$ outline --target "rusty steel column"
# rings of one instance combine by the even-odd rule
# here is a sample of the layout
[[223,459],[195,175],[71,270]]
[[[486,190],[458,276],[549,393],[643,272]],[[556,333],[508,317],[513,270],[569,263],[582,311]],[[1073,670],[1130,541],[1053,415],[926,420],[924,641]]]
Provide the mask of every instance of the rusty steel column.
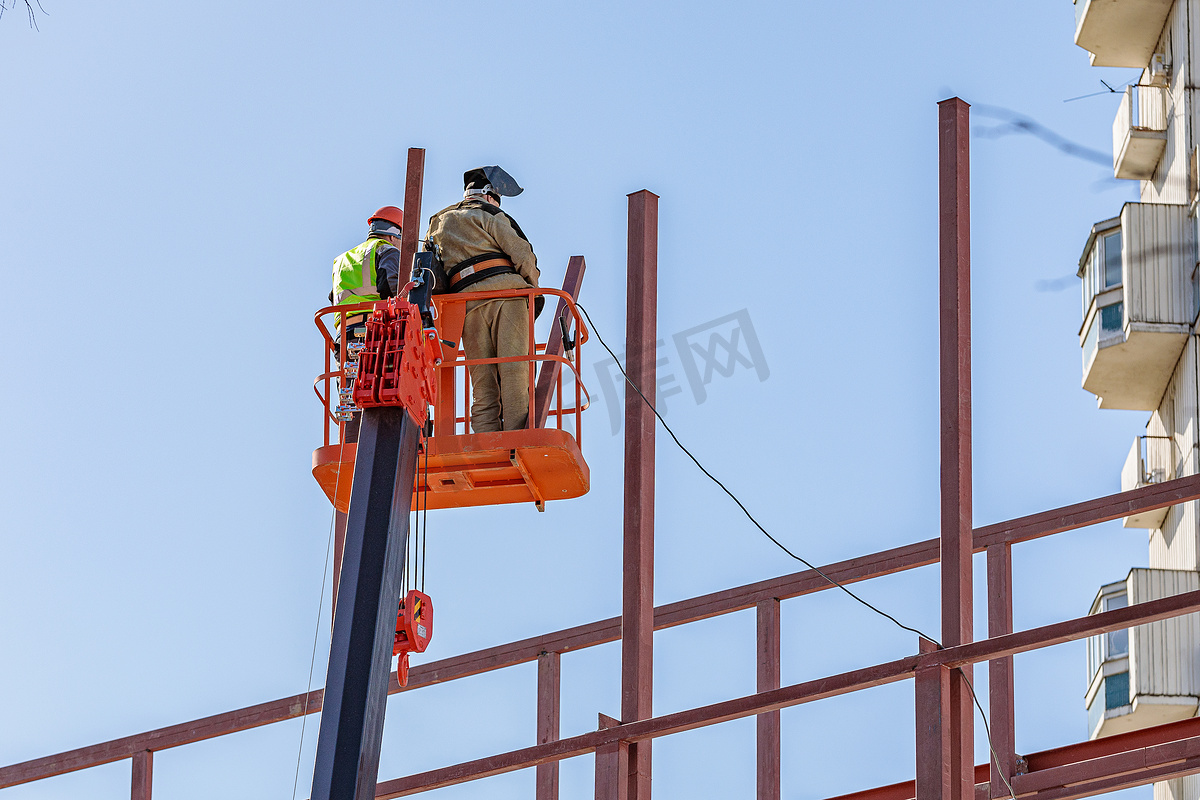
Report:
[[400,256],[400,281],[402,285],[406,282],[411,271],[413,257],[417,250],[417,243],[421,233],[421,207],[425,153],[424,148],[409,148],[407,156],[406,178],[403,213],[405,222],[402,228]]
[[[780,638],[780,602],[776,597],[757,603],[757,693],[781,688]],[[758,715],[756,719],[757,731],[756,745],[757,749],[757,800],[781,800],[781,740],[780,717],[779,710]]]
[[[539,428],[544,427],[554,398],[554,389],[559,379],[562,367],[562,363],[555,361],[543,361],[538,372],[533,405],[534,427]],[[544,354],[548,356],[563,356],[565,351],[565,343],[563,339],[563,329],[559,322],[560,319],[565,320],[568,336],[574,327],[573,317],[567,313],[567,301],[563,298],[559,298]],[[584,256],[571,256],[564,277],[562,291],[577,301],[586,268]]]
[[[561,669],[560,653],[555,652],[546,652],[538,656],[537,701],[537,742],[539,746],[560,739]],[[559,761],[553,761],[536,766],[536,800],[559,800]]]
[[[991,718],[992,745],[996,756],[990,771],[990,796],[994,798],[1009,797],[1009,792],[1004,780],[1011,781],[1016,769],[1013,658],[1010,656],[989,661],[989,706]],[[987,550],[988,613],[989,637],[995,637],[1013,632],[1012,602],[1012,571],[1011,546],[1006,543],[989,546]]]
[[[943,665],[918,668],[915,675],[916,761],[915,796],[921,800],[946,800],[952,796],[951,751],[951,732],[947,715],[952,670]],[[938,646],[922,637],[919,644],[921,653],[934,652]]]
[[339,603],[335,611],[310,798],[314,800],[370,800],[375,797],[394,636],[417,461],[420,428],[404,408],[382,407],[363,410],[339,585]]
[[[627,776],[631,752],[630,746],[623,741],[598,748],[595,755],[595,800],[629,800],[629,783]],[[600,713],[598,730],[603,730],[620,725],[619,721]]]
[[[622,722],[631,722],[652,717],[654,513],[655,415],[638,394],[627,386],[625,393],[625,457],[622,623]],[[658,196],[644,189],[629,195],[626,369],[630,379],[653,404],[656,397],[657,236]],[[628,800],[650,800],[651,744],[648,740],[629,745]]]
[[151,800],[152,794],[152,777],[153,751],[143,751],[135,754],[132,758],[132,779],[131,800]]
[[[958,97],[939,102],[939,200],[941,457],[941,604],[943,645],[954,646],[972,641],[972,516],[970,266],[969,106]],[[974,755],[972,699],[966,682],[971,676],[971,668],[964,667],[950,675],[951,799],[972,800],[974,792]]]

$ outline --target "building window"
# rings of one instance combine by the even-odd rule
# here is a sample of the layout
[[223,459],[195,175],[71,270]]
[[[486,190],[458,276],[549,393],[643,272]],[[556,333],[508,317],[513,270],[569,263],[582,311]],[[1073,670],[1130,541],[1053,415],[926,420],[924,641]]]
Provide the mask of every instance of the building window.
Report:
[[1094,238],[1091,251],[1086,257],[1083,275],[1083,312],[1085,316],[1095,297],[1103,292],[1120,287],[1122,283],[1122,233],[1120,227],[1110,228],[1108,233],[1099,234]]
[[1104,708],[1110,710],[1130,704],[1130,694],[1129,673],[1127,671],[1108,676],[1105,680],[1104,694],[1105,698]]
[[1121,285],[1122,281],[1121,269],[1121,231],[1119,229],[1113,233],[1102,237],[1103,265],[1104,263],[1103,289],[1108,289]]
[[[1106,660],[1122,656],[1128,655],[1129,632],[1127,628],[1105,634],[1106,640]],[[1108,596],[1104,598],[1104,611],[1109,611],[1129,606],[1127,595],[1123,590],[1121,593]]]
[[1101,334],[1110,333],[1115,333],[1121,331],[1123,327],[1123,302],[1119,302],[1099,309]]
[[[1105,663],[1128,655],[1129,634],[1127,628],[1097,636],[1088,637],[1088,674],[1089,682],[1103,667]],[[1105,586],[1090,613],[1094,614],[1126,607],[1128,603],[1125,582]]]

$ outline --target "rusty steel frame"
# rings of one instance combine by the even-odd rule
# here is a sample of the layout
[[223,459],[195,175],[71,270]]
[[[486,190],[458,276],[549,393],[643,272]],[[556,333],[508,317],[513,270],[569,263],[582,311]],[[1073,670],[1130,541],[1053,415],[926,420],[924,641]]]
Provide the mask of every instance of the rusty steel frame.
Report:
[[[1200,610],[1200,590],[1017,632],[1012,631],[1012,545],[1200,498],[1199,474],[977,528],[971,526],[968,106],[956,98],[939,103],[940,144],[942,517],[940,537],[824,566],[822,573],[847,584],[940,563],[944,642],[919,641],[917,655],[803,683],[780,686],[780,601],[834,588],[813,569],[653,607],[653,421],[640,401],[626,404],[625,588],[622,615],[413,667],[405,690],[390,675],[389,695],[523,663],[538,662],[536,745],[379,783],[376,797],[400,797],[534,766],[537,800],[557,799],[559,760],[595,752],[597,800],[649,800],[649,742],[659,737],[748,716],[757,716],[757,797],[777,800],[780,788],[779,712],[784,708],[906,679],[914,679],[917,735],[915,780],[844,795],[836,800],[895,800],[968,798],[983,800],[1008,796],[1007,780],[1018,798],[1068,800],[1200,772],[1200,717],[1017,757],[1015,749],[1013,655]],[[658,717],[651,715],[651,676],[653,631],[750,609],[757,613],[757,693]],[[0,768],[0,789],[123,759],[132,759],[132,798],[151,800],[153,752],[322,711],[323,692],[319,690]],[[622,640],[622,721],[601,714],[597,731],[560,739],[561,654]],[[654,308],[657,196],[641,191],[630,196],[630,315],[627,348],[630,376],[642,389],[653,392]],[[971,716],[964,712],[963,670],[987,661],[995,762],[972,766]],[[971,641],[971,557],[986,552],[988,639]]]
[[[295,718],[322,710],[323,691],[316,690],[0,768],[0,789],[134,757],[140,753],[163,750]],[[1200,500],[1200,474],[1090,500],[974,529],[973,552],[984,552],[993,547],[1023,543],[1178,503]],[[509,667],[537,661],[543,653],[567,653],[620,640],[620,617],[615,617],[412,667],[407,688],[401,689],[392,674],[389,685],[390,695]],[[656,631],[753,608],[767,599],[791,599],[834,588],[812,569],[674,602],[654,609]],[[851,584],[938,563],[939,540],[931,539],[827,565],[821,571],[840,582]],[[1147,621],[1137,615],[1149,605],[1141,604],[1105,613],[1122,615],[1112,630]],[[1025,756],[1032,769],[1044,753]],[[1117,737],[1089,743],[1072,747],[1104,745]],[[1005,654],[984,654],[980,660],[1003,659]],[[990,607],[998,590],[988,584]],[[1200,717],[1196,728],[1195,735],[1200,737]]]

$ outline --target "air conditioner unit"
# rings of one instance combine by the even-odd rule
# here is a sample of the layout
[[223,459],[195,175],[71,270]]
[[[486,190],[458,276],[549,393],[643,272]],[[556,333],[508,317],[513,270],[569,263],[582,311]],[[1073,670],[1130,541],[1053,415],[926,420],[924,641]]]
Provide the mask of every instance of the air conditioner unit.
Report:
[[1164,87],[1168,85],[1171,77],[1171,66],[1166,60],[1165,54],[1161,53],[1155,53],[1152,58],[1149,67],[1151,85]]

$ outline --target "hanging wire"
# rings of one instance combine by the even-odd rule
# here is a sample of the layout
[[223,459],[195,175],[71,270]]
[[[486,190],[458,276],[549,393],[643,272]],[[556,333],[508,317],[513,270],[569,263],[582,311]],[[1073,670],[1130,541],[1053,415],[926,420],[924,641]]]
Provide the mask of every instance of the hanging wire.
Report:
[[425,588],[426,558],[426,550],[428,534],[428,486],[429,452],[428,438],[424,442],[425,470],[425,479],[422,483],[418,503],[419,508],[421,504],[420,498],[424,497],[424,509],[422,514],[424,534],[422,540],[421,562],[422,566],[420,591],[424,594]]
[[322,617],[324,594],[327,583],[333,543],[337,512],[336,505],[343,461],[339,458],[337,471],[335,475],[334,504],[329,530],[326,550],[325,565],[323,570],[310,664],[306,687],[304,705],[302,715],[302,725],[293,786],[292,800],[295,800],[298,787],[298,780],[302,758],[308,711],[309,697],[312,691],[312,678],[314,670]]
[[732,499],[754,526],[782,551],[815,572],[833,586],[841,590],[855,600],[874,612],[886,618],[901,628],[916,634],[932,642],[937,643],[935,638],[917,629],[904,624],[894,617],[864,599],[811,563],[792,551],[770,533],[751,513],[742,502],[693,455],[682,443],[655,407],[630,378],[612,350],[603,339],[587,311],[582,304],[576,304],[584,314],[601,344],[613,358],[626,382],[639,395],[683,453],[713,482],[727,495]]
[[996,772],[1006,787],[1012,800],[1018,800],[1013,788],[1000,765],[999,758],[995,750],[987,717],[973,686],[964,669],[960,666],[958,669],[971,694],[975,706],[978,710],[983,724],[992,760],[996,766]]
[[[680,450],[714,483],[729,496],[756,528],[787,555],[805,565],[829,583],[872,611],[884,617],[903,629],[916,634],[942,648],[941,643],[935,638],[913,627],[903,624],[896,618],[867,601],[805,559],[793,552],[763,527],[740,500],[695,457],[681,442],[654,405],[630,378],[614,352],[607,344],[584,306],[576,302],[577,307],[582,311],[597,339],[613,359],[626,382],[639,396],[655,416]],[[1018,800],[1010,784],[999,769],[999,760],[996,755],[986,715],[964,670],[959,669],[982,718],[990,750],[999,772],[1013,799]]]
[[409,586],[409,582],[411,578],[411,573],[414,568],[410,566],[409,560],[410,556],[410,550],[409,543],[412,536],[411,525],[408,531],[407,529],[403,545],[401,584],[401,596],[405,595]]

